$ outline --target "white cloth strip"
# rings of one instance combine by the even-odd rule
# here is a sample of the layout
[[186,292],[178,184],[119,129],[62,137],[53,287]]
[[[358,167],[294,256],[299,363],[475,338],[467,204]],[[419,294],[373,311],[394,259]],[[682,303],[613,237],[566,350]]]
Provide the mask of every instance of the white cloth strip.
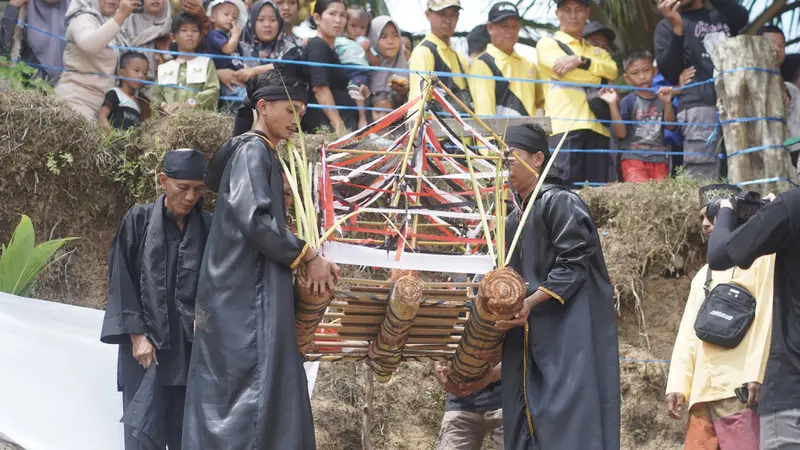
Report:
[[[400,214],[423,215],[428,215],[433,217],[472,220],[480,220],[480,214],[476,213],[463,213],[447,211],[442,211],[426,209],[414,209],[404,210],[406,209],[375,208],[363,207],[358,210],[362,212],[371,212],[387,214]],[[344,210],[349,210],[349,208],[344,206],[339,206],[335,209]],[[494,220],[494,216],[492,215],[487,216],[487,220]]]
[[443,272],[469,274],[485,274],[494,268],[493,260],[487,255],[448,255],[424,253],[415,253],[405,250],[399,261],[395,261],[395,252],[338,242],[325,242],[322,247],[323,256],[328,259],[338,264],[342,264],[411,270],[416,270],[428,272]]

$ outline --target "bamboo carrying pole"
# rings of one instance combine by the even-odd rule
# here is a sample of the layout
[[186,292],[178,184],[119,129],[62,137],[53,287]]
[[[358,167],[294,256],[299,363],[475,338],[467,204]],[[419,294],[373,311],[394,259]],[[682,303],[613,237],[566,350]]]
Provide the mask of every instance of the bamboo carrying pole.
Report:
[[515,271],[509,267],[504,267],[487,273],[480,285],[474,311],[470,315],[462,338],[459,343],[452,361],[450,375],[455,383],[468,383],[481,379],[489,367],[489,363],[480,359],[475,356],[476,351],[483,351],[495,349],[501,343],[505,333],[494,326],[496,320],[509,320],[521,309],[526,291],[526,286],[522,277]]
[[371,425],[371,421],[373,398],[373,391],[374,387],[373,378],[373,371],[366,367],[365,374],[365,380],[364,393],[365,397],[362,415],[362,446],[363,450],[372,450],[371,437],[370,439]]
[[392,290],[384,319],[379,331],[368,352],[370,358],[367,363],[375,373],[378,380],[383,383],[388,382],[402,360],[402,351],[422,300],[424,282],[415,275],[404,275],[397,279]]
[[321,295],[312,294],[305,286],[306,272],[307,267],[303,264],[297,271],[297,277],[295,301],[295,311],[296,333],[297,344],[301,355],[307,353],[314,347],[314,340],[315,332],[329,305],[333,298],[333,293],[328,292]]

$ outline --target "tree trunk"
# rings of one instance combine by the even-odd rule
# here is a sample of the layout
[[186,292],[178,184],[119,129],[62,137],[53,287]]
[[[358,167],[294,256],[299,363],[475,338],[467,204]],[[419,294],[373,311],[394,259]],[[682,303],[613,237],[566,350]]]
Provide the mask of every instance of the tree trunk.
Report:
[[[745,183],[777,177],[794,181],[795,177],[788,152],[782,147],[787,131],[785,123],[777,120],[755,120],[746,122],[733,122],[722,126],[726,151],[728,158],[728,179],[731,184]],[[780,76],[766,71],[742,70],[724,73],[717,77],[715,84],[718,108],[721,122],[752,117],[786,117],[783,80]],[[761,37],[739,36],[720,43],[713,51],[714,65],[718,72],[751,67],[777,70],[777,52],[770,41]],[[785,181],[742,184],[743,189],[767,193],[788,189],[791,185]],[[736,153],[760,146],[776,146],[764,150]]]

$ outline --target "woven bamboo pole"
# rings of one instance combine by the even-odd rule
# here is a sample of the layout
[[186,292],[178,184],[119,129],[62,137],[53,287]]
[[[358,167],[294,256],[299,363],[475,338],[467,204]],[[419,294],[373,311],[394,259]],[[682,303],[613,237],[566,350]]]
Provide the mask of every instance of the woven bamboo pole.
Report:
[[388,382],[402,360],[402,351],[407,339],[421,302],[424,283],[421,279],[413,275],[404,275],[397,278],[391,293],[384,320],[376,337],[369,349],[370,358],[367,363],[375,373],[377,380],[384,383]]
[[505,267],[488,272],[481,282],[474,310],[470,316],[463,335],[452,361],[450,375],[454,382],[459,383],[472,382],[481,379],[489,367],[489,363],[480,359],[475,356],[475,352],[495,349],[501,343],[504,336],[504,332],[495,328],[494,323],[498,320],[509,320],[519,311],[525,298],[526,288],[523,278],[510,267]]
[[302,265],[297,271],[297,277],[295,301],[295,311],[296,333],[297,344],[301,355],[310,351],[314,346],[314,336],[317,328],[334,296],[333,293],[324,293],[321,295],[314,294],[304,287],[304,281],[306,277],[306,266]]

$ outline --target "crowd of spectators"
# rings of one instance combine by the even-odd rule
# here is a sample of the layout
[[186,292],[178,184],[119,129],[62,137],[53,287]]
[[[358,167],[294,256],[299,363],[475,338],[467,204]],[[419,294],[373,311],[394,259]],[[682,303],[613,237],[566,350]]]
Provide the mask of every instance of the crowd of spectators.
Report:
[[[682,164],[689,176],[710,180],[726,174],[719,133],[713,133],[717,115],[713,83],[701,83],[714,77],[710,50],[722,40],[741,32],[748,22],[748,12],[734,0],[713,0],[707,8],[701,0],[660,0],[657,6],[663,18],[655,30],[654,54],[638,49],[621,56],[622,68],[612,57],[619,46],[615,32],[604,24],[589,21],[589,0],[555,0],[559,31],[538,40],[536,62],[525,58],[516,52],[522,21],[513,2],[495,2],[485,22],[467,35],[468,55],[459,52],[451,45],[462,9],[460,0],[428,0],[425,14],[432,30],[417,43],[388,16],[373,17],[362,6],[346,6],[342,0],[318,0],[306,20],[315,36],[300,38],[296,32],[301,19],[297,0],[10,0],[0,31],[0,50],[8,54],[19,8],[28,4],[20,59],[39,68],[39,75],[54,84],[56,96],[68,101],[76,111],[108,128],[131,128],[154,114],[171,114],[184,107],[234,112],[249,80],[276,66],[252,58],[293,61],[279,66],[308,82],[310,102],[320,106],[307,110],[302,127],[311,133],[325,127],[339,133],[362,127],[421,92],[422,72],[449,72],[456,76],[439,79],[479,115],[520,117],[544,114],[552,119],[551,147],[555,147],[569,129],[562,148],[574,151],[559,154],[555,161],[563,178],[572,183],[660,180]],[[775,43],[785,81],[789,137],[800,135],[800,55],[784,56],[785,39],[780,29],[769,24],[758,33]],[[612,85],[623,83],[636,90],[614,89]],[[609,86],[601,89],[578,87],[587,84]],[[700,82],[682,91],[672,88]],[[663,122],[677,122],[680,126],[663,126]],[[47,35],[66,36],[66,42]],[[513,78],[503,82],[487,77]],[[670,157],[667,152],[687,154]]]

